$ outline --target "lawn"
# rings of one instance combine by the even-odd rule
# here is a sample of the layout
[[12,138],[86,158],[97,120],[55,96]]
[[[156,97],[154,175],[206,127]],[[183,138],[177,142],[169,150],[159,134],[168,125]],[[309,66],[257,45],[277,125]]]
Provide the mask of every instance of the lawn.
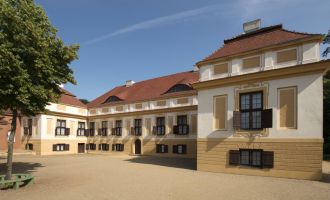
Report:
[[[54,156],[15,156],[15,172],[30,172],[34,174],[36,178],[36,183],[32,186],[21,189],[17,191],[13,190],[4,190],[0,191],[1,199],[11,200],[30,199],[37,200],[42,199],[53,200],[72,200],[95,199],[99,200],[106,199],[118,199],[122,200],[129,199],[158,199],[156,200],[167,199],[193,200],[216,199],[223,199],[227,200],[234,199],[260,199],[264,200],[271,199],[297,199],[301,200],[308,199],[329,199],[330,195],[330,185],[329,181],[330,167],[330,162],[324,162],[324,171],[326,179],[322,181],[310,181],[276,178],[250,176],[203,172],[193,170],[195,167],[195,161],[191,159],[182,159],[147,157],[112,156],[106,155],[93,155],[86,154],[82,155]],[[0,158],[0,173],[3,174],[5,169],[5,157]]]

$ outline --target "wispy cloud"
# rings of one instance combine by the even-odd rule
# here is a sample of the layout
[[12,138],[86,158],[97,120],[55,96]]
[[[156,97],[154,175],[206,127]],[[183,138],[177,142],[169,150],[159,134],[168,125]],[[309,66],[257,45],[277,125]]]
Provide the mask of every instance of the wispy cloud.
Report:
[[213,13],[220,10],[222,6],[218,4],[218,5],[209,6],[198,8],[199,9],[188,10],[170,15],[165,16],[145,21],[131,25],[115,31],[95,38],[81,43],[81,45],[89,45],[102,41],[106,40],[115,36],[139,30],[152,28],[163,24],[182,20],[185,20],[192,17],[209,13]]

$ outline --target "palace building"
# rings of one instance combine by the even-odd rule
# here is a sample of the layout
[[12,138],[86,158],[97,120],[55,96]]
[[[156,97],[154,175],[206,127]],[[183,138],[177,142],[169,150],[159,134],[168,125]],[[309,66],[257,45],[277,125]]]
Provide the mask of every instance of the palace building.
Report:
[[21,138],[23,147],[40,155],[51,155],[81,153],[101,153],[108,154],[147,155],[169,157],[197,158],[197,170],[205,171],[316,180],[321,178],[322,172],[323,140],[322,136],[323,110],[323,75],[330,67],[330,61],[320,60],[320,44],[324,36],[317,34],[302,33],[286,30],[280,25],[261,28],[259,20],[244,24],[244,33],[230,39],[225,39],[222,47],[196,64],[196,70],[169,75],[139,82],[129,81],[122,85],[114,88],[85,105],[72,94],[64,89],[63,94],[58,103],[53,103],[47,106],[48,112],[32,117],[21,117]]

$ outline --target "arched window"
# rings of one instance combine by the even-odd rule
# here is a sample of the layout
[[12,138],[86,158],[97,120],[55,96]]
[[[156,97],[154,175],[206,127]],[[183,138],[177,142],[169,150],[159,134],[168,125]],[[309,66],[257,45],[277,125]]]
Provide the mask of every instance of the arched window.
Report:
[[165,93],[170,93],[184,91],[192,90],[193,89],[189,86],[184,84],[177,84],[173,86]]
[[111,96],[103,103],[109,103],[113,102],[122,101],[121,99],[116,96]]

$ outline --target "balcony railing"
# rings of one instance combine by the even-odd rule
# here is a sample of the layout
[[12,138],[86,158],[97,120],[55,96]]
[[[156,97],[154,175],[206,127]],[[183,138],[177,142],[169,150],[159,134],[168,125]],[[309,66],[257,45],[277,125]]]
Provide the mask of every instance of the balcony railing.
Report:
[[117,128],[112,128],[112,133],[110,134],[117,136],[122,136],[122,127],[115,127]]
[[24,135],[29,136],[33,135],[32,134],[32,127],[24,127]]
[[158,126],[153,126],[153,134],[156,135],[165,135],[166,131],[165,125],[156,125]]
[[70,128],[62,127],[56,127],[55,130],[55,136],[69,136],[70,134]]
[[131,127],[131,135],[136,136],[142,136],[142,127]]
[[185,124],[183,124],[179,125],[173,126],[173,134],[180,135],[185,135],[189,134],[189,125]]
[[107,136],[108,135],[107,132],[107,128],[102,128],[98,129],[98,135],[101,136]]

